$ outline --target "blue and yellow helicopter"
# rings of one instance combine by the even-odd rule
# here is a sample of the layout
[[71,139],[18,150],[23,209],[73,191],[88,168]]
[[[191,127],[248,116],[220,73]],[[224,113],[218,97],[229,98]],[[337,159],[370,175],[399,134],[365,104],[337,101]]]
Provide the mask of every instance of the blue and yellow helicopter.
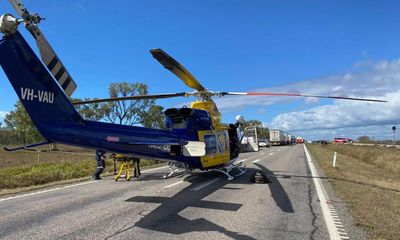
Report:
[[[166,53],[160,49],[151,50],[151,54],[166,68],[172,72],[194,91],[168,94],[140,95],[118,98],[100,99],[72,103],[68,97],[73,93],[77,86],[68,72],[38,27],[42,18],[37,14],[30,14],[20,0],[9,0],[22,18],[18,19],[10,14],[3,14],[0,18],[0,30],[4,35],[0,43],[0,64],[18,96],[38,130],[46,140],[45,142],[8,150],[16,150],[24,148],[30,148],[51,143],[59,143],[104,151],[108,152],[169,161],[188,170],[194,169],[219,171],[226,175],[229,180],[245,172],[245,168],[235,163],[239,153],[239,140],[237,132],[238,123],[232,124],[222,124],[221,115],[212,97],[216,96],[221,97],[228,95],[273,96],[289,96],[312,97],[341,99],[378,102],[386,102],[381,100],[293,93],[247,92],[216,92],[210,91],[203,87],[191,73]],[[142,99],[155,99],[194,96],[198,99],[187,108],[169,108],[165,112],[167,130],[131,126],[84,120],[75,109],[74,104]],[[18,27],[22,22],[35,39],[39,49],[41,60],[36,55],[19,32]],[[236,175],[231,174],[232,169],[239,169]]]

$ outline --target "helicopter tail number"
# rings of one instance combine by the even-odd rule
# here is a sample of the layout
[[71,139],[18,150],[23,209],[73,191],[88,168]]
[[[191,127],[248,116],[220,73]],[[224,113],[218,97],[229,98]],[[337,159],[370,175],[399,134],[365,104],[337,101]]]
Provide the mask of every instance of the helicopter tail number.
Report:
[[25,88],[21,87],[21,99],[24,100],[32,101],[36,100],[42,103],[53,103],[54,101],[54,92],[44,91],[39,90],[35,91],[35,89]]

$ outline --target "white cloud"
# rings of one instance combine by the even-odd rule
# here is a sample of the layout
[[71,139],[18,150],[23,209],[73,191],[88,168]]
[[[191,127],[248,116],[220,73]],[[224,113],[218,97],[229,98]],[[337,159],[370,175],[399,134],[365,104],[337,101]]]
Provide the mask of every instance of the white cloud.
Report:
[[377,103],[337,100],[331,105],[324,105],[311,108],[306,110],[289,112],[277,115],[267,125],[273,128],[278,128],[313,139],[330,138],[333,136],[346,136],[354,138],[361,135],[375,136],[380,139],[390,139],[392,135],[390,130],[392,125],[400,125],[400,60],[390,62],[388,61],[381,61],[371,66],[368,71],[360,73],[347,73],[343,76],[332,76],[324,81],[325,86],[315,82],[316,87],[310,86],[311,81],[306,81],[300,84],[304,86],[309,85],[311,92],[320,88],[321,92],[325,94],[347,93],[350,96],[384,99],[390,101],[387,103]]
[[400,90],[393,93],[388,93],[384,95],[385,98],[391,100],[387,103],[372,103],[353,101],[337,101],[332,105],[324,105],[301,111],[296,111],[277,115],[279,116],[274,117],[270,124],[271,127],[294,131],[299,130],[306,130],[329,129],[360,126],[371,126],[378,125],[395,124],[400,122]]
[[0,122],[3,122],[5,117],[8,113],[9,112],[3,111],[0,110]]
[[[400,90],[400,59],[389,62],[385,60],[372,64],[361,72],[349,72],[317,79],[302,81],[278,87],[259,89],[253,91],[281,92],[286,92],[330,95],[356,97],[373,98],[382,99],[388,93],[392,93]],[[250,106],[256,106],[260,107],[280,103],[286,103],[300,98],[296,97],[268,97],[262,96],[258,97],[250,96],[237,96],[233,97],[227,97],[215,100],[221,111],[230,112]],[[318,101],[313,98],[305,99],[307,103]]]

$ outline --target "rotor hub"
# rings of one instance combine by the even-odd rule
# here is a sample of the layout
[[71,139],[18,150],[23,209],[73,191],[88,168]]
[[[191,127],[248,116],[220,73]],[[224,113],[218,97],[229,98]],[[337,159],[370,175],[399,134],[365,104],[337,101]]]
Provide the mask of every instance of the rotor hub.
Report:
[[19,23],[19,21],[11,14],[7,13],[0,16],[0,32],[1,32],[6,35],[10,35],[14,34],[17,30]]

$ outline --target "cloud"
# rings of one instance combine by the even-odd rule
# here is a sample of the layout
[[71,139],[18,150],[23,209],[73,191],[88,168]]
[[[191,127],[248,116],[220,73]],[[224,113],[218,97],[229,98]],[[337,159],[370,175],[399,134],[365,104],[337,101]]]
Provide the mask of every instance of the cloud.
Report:
[[289,132],[296,136],[304,137],[307,140],[318,140],[322,139],[329,140],[333,140],[334,137],[347,137],[352,139],[356,139],[361,136],[368,136],[373,139],[378,140],[389,140],[393,139],[392,125],[383,125],[379,126],[373,126],[351,127],[345,127],[333,129],[304,130],[294,131]]
[[392,93],[386,93],[384,97],[391,100],[387,103],[372,103],[353,101],[336,101],[331,105],[324,105],[301,111],[297,111],[280,114],[273,118],[269,125],[272,127],[280,128],[284,130],[290,130],[294,131],[303,130],[311,130],[330,129],[350,127],[374,126],[378,125],[395,124],[400,122],[400,90]]
[[[363,68],[363,72],[349,72],[311,80],[307,80],[293,83],[284,86],[269,88],[256,89],[255,91],[280,92],[285,93],[289,92],[296,93],[301,93],[329,95],[371,98],[383,99],[385,94],[398,91],[400,88],[400,59],[389,62],[385,60],[370,64],[368,68]],[[254,106],[260,107],[267,106],[274,104],[291,102],[300,98],[298,97],[268,97],[262,96],[258,97],[250,96],[236,96],[234,97],[227,97],[215,100],[221,111],[230,112],[247,107]],[[306,103],[311,103],[317,101],[315,98],[305,98]]]
[[0,122],[3,122],[5,117],[8,113],[9,112],[3,111],[0,110]]
[[391,126],[400,124],[400,60],[393,61],[381,61],[372,65],[367,71],[360,73],[348,73],[341,76],[332,76],[324,80],[324,86],[315,81],[315,87],[309,85],[314,81],[306,81],[294,85],[301,86],[309,86],[311,91],[315,91],[319,88],[323,94],[335,94],[371,98],[375,98],[388,100],[388,103],[377,103],[336,100],[330,105],[323,105],[304,110],[285,113],[277,115],[267,125],[273,128],[279,128],[300,135],[305,135],[311,139],[328,138],[335,136],[352,136],[353,138],[361,135],[376,136],[381,139],[390,139],[392,135],[391,131]]

